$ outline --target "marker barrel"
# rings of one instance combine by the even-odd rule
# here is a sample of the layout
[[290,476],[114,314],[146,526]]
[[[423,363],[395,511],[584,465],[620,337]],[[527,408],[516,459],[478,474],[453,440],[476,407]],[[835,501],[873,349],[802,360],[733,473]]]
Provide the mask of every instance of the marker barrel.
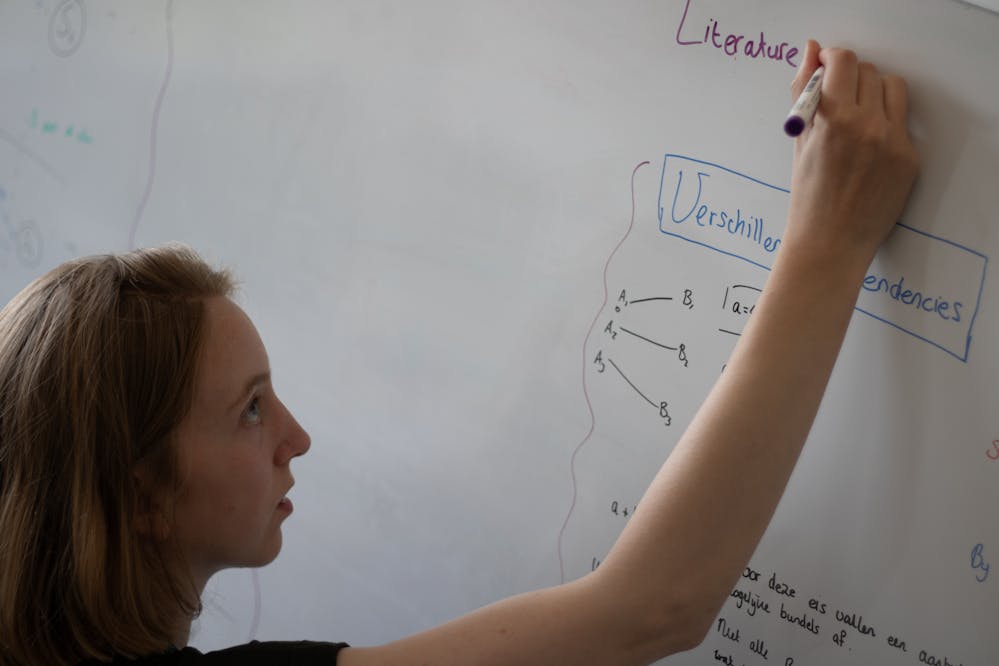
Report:
[[819,66],[815,71],[789,112],[784,124],[784,131],[790,136],[795,137],[801,134],[812,119],[817,108],[820,98],[822,76],[824,72],[824,66]]

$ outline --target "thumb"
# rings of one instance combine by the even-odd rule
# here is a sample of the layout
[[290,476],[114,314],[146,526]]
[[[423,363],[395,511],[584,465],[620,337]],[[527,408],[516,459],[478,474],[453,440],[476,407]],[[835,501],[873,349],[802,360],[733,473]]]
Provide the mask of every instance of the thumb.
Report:
[[806,45],[805,52],[794,78],[791,83],[791,98],[793,102],[801,93],[814,72],[818,68],[821,63],[819,59],[820,46],[817,41],[809,39]]

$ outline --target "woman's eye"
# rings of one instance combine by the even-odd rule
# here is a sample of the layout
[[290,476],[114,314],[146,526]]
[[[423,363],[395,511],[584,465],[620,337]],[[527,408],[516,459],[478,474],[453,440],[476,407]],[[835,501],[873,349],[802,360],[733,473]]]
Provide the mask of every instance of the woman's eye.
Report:
[[254,424],[259,423],[261,417],[260,402],[259,397],[254,397],[247,406],[244,412],[244,419],[249,423]]

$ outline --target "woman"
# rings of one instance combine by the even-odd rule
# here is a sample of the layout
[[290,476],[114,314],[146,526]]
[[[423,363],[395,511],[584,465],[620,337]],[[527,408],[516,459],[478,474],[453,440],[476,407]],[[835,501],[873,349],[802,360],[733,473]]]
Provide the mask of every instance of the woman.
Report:
[[0,616],[0,660],[4,664],[65,664],[116,659],[116,663],[337,663],[347,666],[379,664],[643,664],[695,646],[703,639],[769,522],[813,421],[867,268],[903,208],[917,171],[917,157],[906,130],[907,92],[901,79],[883,76],[848,50],[822,50],[810,41],[791,90],[795,97],[820,62],[826,67],[820,107],[813,126],[796,140],[788,227],[765,289],[724,373],[642,499],[642,504],[599,569],[575,582],[507,599],[424,633],[382,646],[361,649],[321,643],[257,643],[203,656],[185,644],[207,579],[224,567],[264,565],[278,554],[291,479],[290,461],[309,449],[309,438],[272,391],[265,349],[248,317],[231,301],[232,281],[180,247],[72,261],[34,282],[0,312]]

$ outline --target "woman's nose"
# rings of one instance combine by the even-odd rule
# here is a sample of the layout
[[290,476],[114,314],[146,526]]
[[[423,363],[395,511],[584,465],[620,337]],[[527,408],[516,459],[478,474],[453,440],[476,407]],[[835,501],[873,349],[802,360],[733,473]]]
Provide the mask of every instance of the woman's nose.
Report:
[[285,464],[294,458],[305,454],[311,446],[311,437],[297,421],[282,403],[281,407],[286,420],[277,456],[279,464]]

